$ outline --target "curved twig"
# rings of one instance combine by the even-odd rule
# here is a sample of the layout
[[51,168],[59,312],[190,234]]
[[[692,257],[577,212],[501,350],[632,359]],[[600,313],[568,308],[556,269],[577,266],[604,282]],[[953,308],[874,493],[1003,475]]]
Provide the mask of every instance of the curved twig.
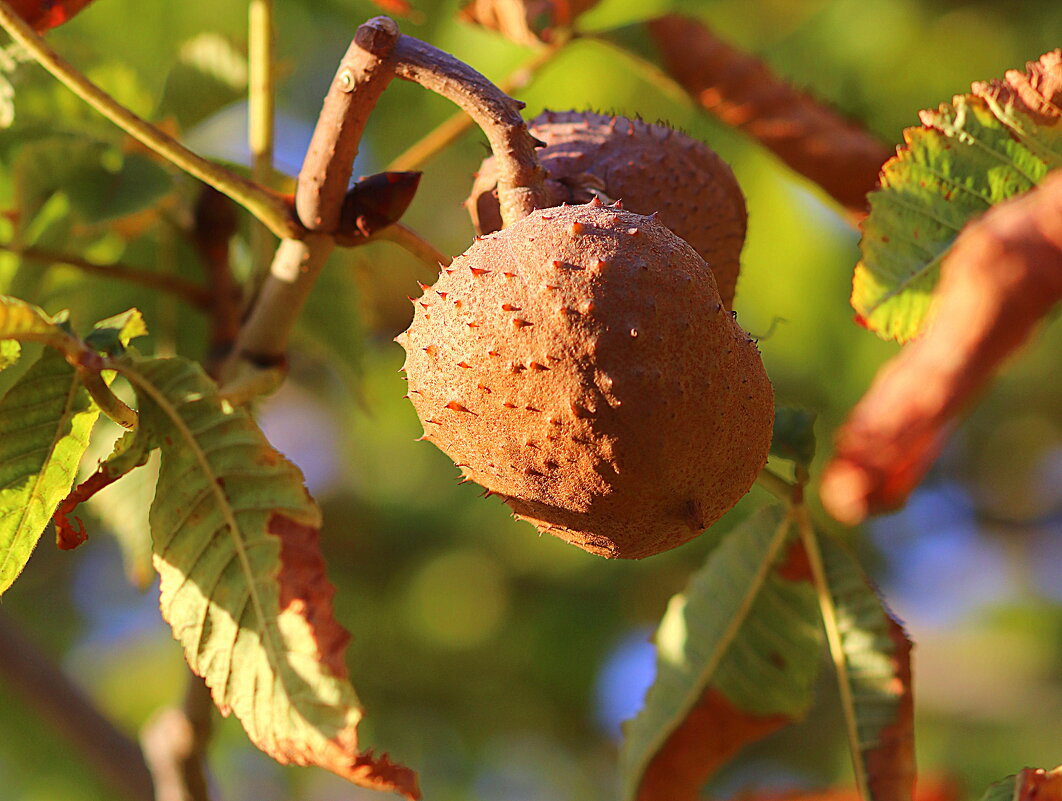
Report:
[[525,104],[509,97],[482,75],[456,58],[412,37],[401,36],[394,50],[395,73],[398,77],[417,83],[453,101],[469,114],[487,136],[498,166],[499,180],[498,191],[504,225],[509,225],[538,208],[549,205],[545,184],[545,173],[535,152],[540,143],[530,134],[520,112]]

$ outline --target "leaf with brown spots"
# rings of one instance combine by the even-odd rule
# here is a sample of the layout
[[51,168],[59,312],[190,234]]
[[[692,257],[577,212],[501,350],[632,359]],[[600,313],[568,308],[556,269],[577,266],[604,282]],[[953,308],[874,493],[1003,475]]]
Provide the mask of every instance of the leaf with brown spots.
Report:
[[817,601],[806,556],[790,517],[777,508],[765,508],[727,535],[693,579],[687,592],[673,598],[657,632],[657,677],[638,716],[626,725],[621,761],[624,801],[693,801],[706,780],[745,746],[802,717],[810,706],[820,663],[822,641]]
[[123,359],[119,371],[136,389],[143,435],[162,446],[158,486],[150,516],[155,566],[161,577],[161,609],[194,672],[203,677],[222,713],[235,713],[255,745],[282,763],[322,766],[359,785],[419,798],[416,775],[408,768],[359,749],[356,729],[363,713],[346,671],[344,653],[348,637],[331,612],[334,589],[328,581],[318,541],[320,510],[306,492],[300,471],[273,449],[247,413],[222,401],[213,382],[191,361],[176,359]]

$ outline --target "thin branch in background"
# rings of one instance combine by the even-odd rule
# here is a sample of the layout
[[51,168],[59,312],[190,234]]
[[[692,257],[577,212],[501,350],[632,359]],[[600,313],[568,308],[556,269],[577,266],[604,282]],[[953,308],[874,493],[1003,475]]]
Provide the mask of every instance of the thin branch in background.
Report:
[[247,209],[279,236],[299,236],[303,232],[284,197],[192,152],[167,134],[123,106],[55,52],[4,0],[0,0],[0,25],[35,58],[38,63],[84,101],[139,142],[167,161],[227,195]]
[[632,57],[662,68],[677,81],[692,100],[724,122],[748,133],[794,170],[818,184],[839,203],[858,216],[866,213],[866,193],[877,187],[879,168],[892,154],[891,149],[860,126],[784,81],[759,59],[728,45],[697,19],[676,15],[666,15],[644,23],[645,33],[655,49],[651,54],[636,54],[624,48]]
[[209,801],[209,789],[204,769],[206,748],[213,729],[213,702],[209,690],[202,680],[189,672],[182,708],[161,709],[141,730],[141,742],[154,782],[155,801]]
[[207,365],[214,364],[228,353],[239,332],[242,307],[242,291],[231,270],[230,243],[238,228],[238,221],[234,204],[227,197],[205,184],[200,190],[195,207],[192,239],[208,277],[210,288],[210,354]]
[[60,736],[68,740],[89,765],[93,766],[119,797],[131,801],[156,801],[151,774],[139,746],[117,728],[35,643],[31,641],[5,613],[0,612],[0,677],[15,696],[34,709],[37,716],[43,720]]
[[[443,122],[393,160],[387,168],[388,171],[404,171],[417,169],[447,147],[455,142],[461,135],[474,126],[475,122],[469,115],[463,112],[458,112]],[[572,38],[566,31],[547,46],[541,47],[538,52],[499,83],[499,87],[505,94],[512,94],[526,88],[540,70],[552,61],[557,54]]]
[[0,251],[13,253],[24,259],[47,264],[60,264],[76,268],[88,274],[140,285],[178,298],[196,308],[204,309],[210,304],[210,291],[203,286],[171,274],[153,272],[119,263],[98,263],[70,254],[34,247],[21,248],[9,243],[0,245]]
[[[248,138],[251,157],[251,177],[259,186],[270,187],[273,176],[275,137],[275,49],[274,0],[249,0],[248,85]],[[256,285],[264,275],[275,245],[267,229],[261,223],[253,222],[251,229],[251,247],[253,270]]]
[[451,258],[437,249],[427,240],[421,236],[416,231],[401,223],[396,223],[383,229],[374,236],[372,240],[385,240],[395,243],[417,258],[431,269],[436,274],[440,267],[447,265],[451,262]]

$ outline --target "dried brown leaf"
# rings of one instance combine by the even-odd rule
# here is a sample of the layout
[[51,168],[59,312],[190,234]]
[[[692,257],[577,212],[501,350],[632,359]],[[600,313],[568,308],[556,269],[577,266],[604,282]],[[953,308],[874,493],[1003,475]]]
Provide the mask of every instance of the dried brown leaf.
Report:
[[845,207],[860,213],[866,211],[866,194],[876,186],[880,167],[891,154],[890,149],[862,128],[819,101],[785,82],[760,60],[725,43],[699,20],[678,15],[668,15],[649,21],[646,26],[667,71],[706,110],[757,139],[793,169],[816,183]]
[[578,16],[596,5],[599,0],[471,0],[461,9],[460,18],[498,32],[507,38],[520,44],[533,45],[553,40],[555,30],[569,28]]
[[758,716],[738,708],[716,689],[709,688],[683,722],[668,738],[647,769],[639,789],[638,801],[697,801],[704,782],[748,744],[758,741],[792,721],[791,716],[780,714]]
[[1042,317],[1062,298],[1062,169],[1049,175],[1039,187],[1018,198],[996,206],[964,229],[943,264],[928,331],[885,366],[837,434],[835,456],[823,475],[821,494],[826,509],[837,519],[854,525],[872,514],[900,507],[936,458],[958,414],[986,386],[1008,356],[1025,342]]

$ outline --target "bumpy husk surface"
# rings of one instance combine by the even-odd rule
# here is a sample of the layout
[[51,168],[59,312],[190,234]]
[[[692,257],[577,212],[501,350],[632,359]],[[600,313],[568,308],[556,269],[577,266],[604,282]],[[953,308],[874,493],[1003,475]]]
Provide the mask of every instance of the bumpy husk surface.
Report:
[[[659,213],[660,221],[696,249],[713,270],[724,307],[732,308],[740,266],[739,259],[746,232],[747,214],[744,197],[730,167],[705,144],[665,126],[589,112],[546,112],[528,123],[531,134],[546,144],[537,152],[549,176],[554,203],[586,203],[595,191],[639,214]],[[493,232],[502,227],[496,191],[497,180],[493,157],[486,159],[481,166],[467,204],[478,234]]]
[[640,558],[675,547],[701,533],[747,492],[767,458],[773,419],[773,393],[755,344],[721,303],[710,268],[690,246],[652,218],[595,204],[538,210],[507,229],[481,238],[448,266],[416,302],[413,323],[398,339],[405,349],[410,397],[424,426],[424,436],[450,456],[465,476],[503,498],[517,516],[588,551],[608,557]]

